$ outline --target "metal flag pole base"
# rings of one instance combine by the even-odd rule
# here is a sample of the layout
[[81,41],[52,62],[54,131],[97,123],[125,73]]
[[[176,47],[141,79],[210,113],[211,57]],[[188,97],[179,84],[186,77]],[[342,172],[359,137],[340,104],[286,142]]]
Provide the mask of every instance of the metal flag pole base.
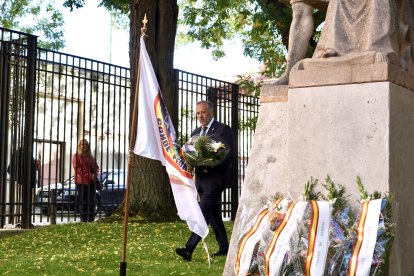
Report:
[[127,263],[125,262],[120,262],[120,276],[126,276],[126,269]]

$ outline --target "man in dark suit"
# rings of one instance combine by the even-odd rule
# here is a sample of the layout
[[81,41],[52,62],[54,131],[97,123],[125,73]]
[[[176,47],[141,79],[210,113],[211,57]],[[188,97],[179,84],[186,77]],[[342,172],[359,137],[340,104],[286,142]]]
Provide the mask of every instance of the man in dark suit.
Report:
[[[195,183],[200,199],[199,204],[204,217],[207,223],[211,225],[217,241],[219,248],[217,252],[211,255],[212,257],[219,256],[223,256],[227,255],[229,245],[227,235],[221,215],[221,196],[224,189],[231,186],[232,180],[232,167],[233,135],[230,127],[215,120],[213,116],[213,103],[206,101],[199,101],[196,106],[196,112],[197,118],[201,126],[194,130],[191,135],[194,136],[212,135],[220,137],[230,151],[222,163],[214,167],[197,167],[195,170]],[[192,232],[184,248],[176,248],[176,253],[185,260],[191,261],[192,254],[202,237]]]

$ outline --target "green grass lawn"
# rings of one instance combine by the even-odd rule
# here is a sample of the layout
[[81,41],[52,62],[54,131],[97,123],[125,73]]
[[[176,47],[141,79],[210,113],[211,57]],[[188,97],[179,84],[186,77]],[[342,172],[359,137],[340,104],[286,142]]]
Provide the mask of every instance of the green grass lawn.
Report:
[[[122,248],[123,224],[118,222],[106,223],[100,222],[48,226],[22,232],[18,234],[0,234],[0,275],[119,275],[119,265],[121,260]],[[128,237],[126,258],[127,266],[127,275],[222,275],[226,257],[213,258],[209,267],[206,253],[200,243],[193,255],[192,262],[183,261],[175,252],[175,248],[184,246],[190,233],[186,223],[181,221],[161,223],[143,222],[130,223],[128,227]],[[210,233],[206,240],[210,254],[218,250],[213,232],[210,227]],[[225,222],[226,228],[230,239],[233,222]]]

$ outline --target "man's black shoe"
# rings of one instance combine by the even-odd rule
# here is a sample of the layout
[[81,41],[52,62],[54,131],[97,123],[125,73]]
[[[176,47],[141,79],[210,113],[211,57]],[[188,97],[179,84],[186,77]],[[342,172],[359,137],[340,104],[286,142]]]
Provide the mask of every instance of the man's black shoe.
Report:
[[189,252],[184,248],[176,248],[176,250],[175,250],[177,254],[183,258],[183,259],[187,261],[191,261],[192,255],[193,254]]
[[224,256],[228,255],[227,254],[227,251],[218,251],[216,252],[212,254],[211,253],[211,257]]

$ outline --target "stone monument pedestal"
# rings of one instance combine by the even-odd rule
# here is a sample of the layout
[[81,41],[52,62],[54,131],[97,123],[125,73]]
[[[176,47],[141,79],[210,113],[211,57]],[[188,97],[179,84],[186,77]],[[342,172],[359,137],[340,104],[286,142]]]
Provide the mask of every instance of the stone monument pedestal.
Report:
[[[262,91],[260,111],[250,159],[248,165],[230,245],[230,250],[226,263],[224,275],[232,275],[237,249],[237,243],[241,232],[247,223],[266,202],[270,196],[278,192],[291,195],[295,200],[301,199],[305,183],[312,177],[323,181],[328,174],[334,182],[345,186],[351,202],[357,202],[359,195],[355,177],[359,175],[368,193],[376,191],[394,193],[397,208],[394,214],[394,220],[397,224],[396,235],[390,262],[390,275],[407,275],[414,274],[414,263],[411,256],[414,251],[414,213],[410,210],[414,197],[414,87],[392,68],[386,65],[387,75],[383,70],[367,77],[366,81],[361,81],[361,76],[357,75],[359,81],[353,81],[351,76],[348,84],[340,81],[336,84],[320,82],[318,86],[313,79],[309,78],[312,83],[306,83],[306,77],[300,78],[300,74],[310,73],[305,71],[292,72],[291,80],[299,79],[303,82],[290,83],[290,88],[265,85]],[[283,90],[287,91],[288,101],[281,102],[278,96]]]

